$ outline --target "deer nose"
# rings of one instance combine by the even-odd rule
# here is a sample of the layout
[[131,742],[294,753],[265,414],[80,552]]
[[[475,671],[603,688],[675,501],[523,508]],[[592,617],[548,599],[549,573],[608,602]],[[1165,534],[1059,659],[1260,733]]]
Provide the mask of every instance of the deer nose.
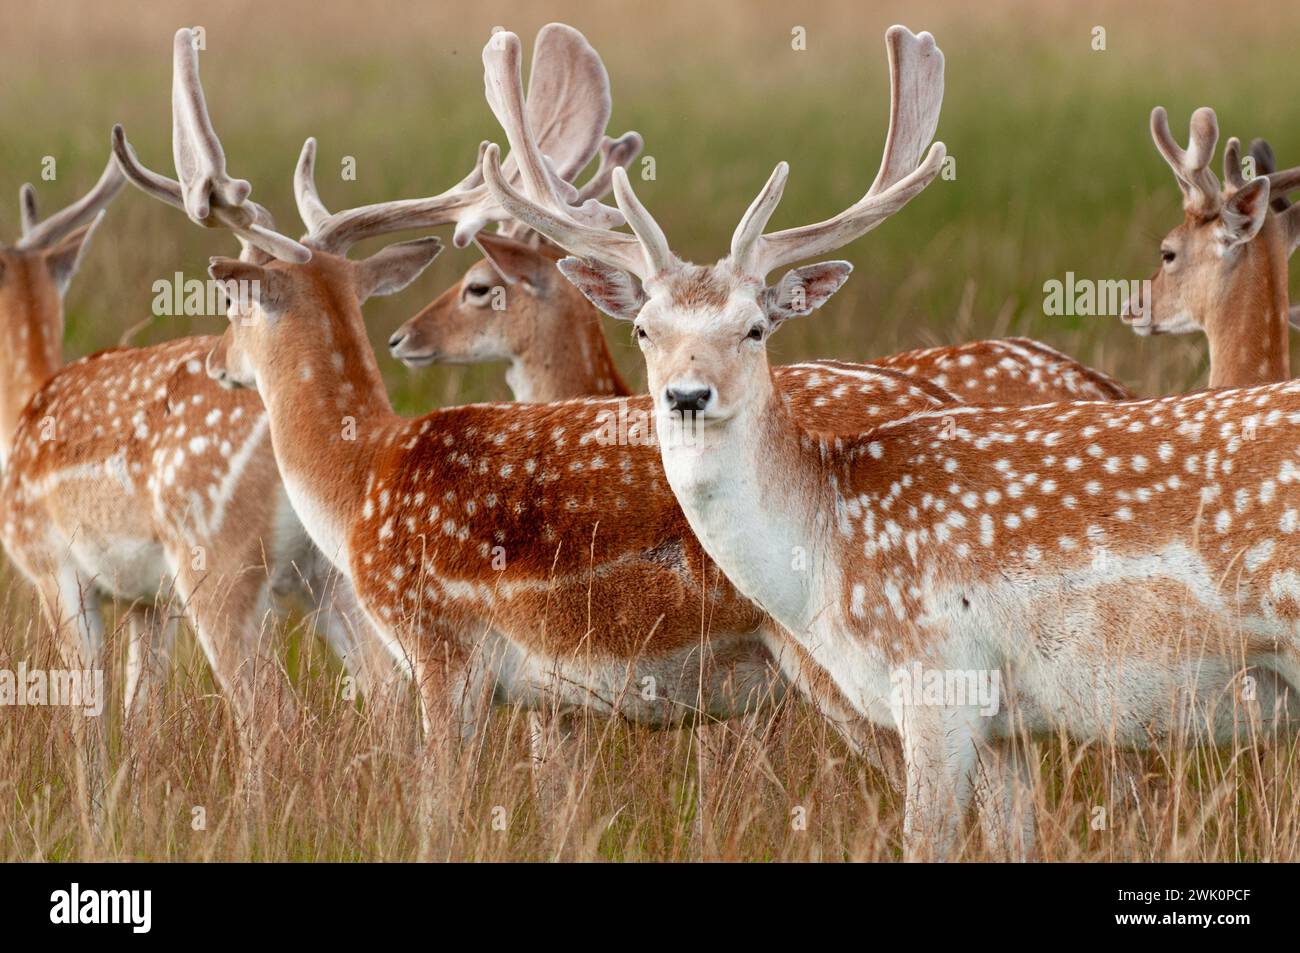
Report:
[[406,332],[399,330],[392,335],[388,340],[388,345],[390,352],[394,351],[400,346],[407,336]]
[[665,397],[671,411],[675,413],[697,413],[703,411],[712,397],[711,387],[704,387],[682,388],[668,387],[665,392]]

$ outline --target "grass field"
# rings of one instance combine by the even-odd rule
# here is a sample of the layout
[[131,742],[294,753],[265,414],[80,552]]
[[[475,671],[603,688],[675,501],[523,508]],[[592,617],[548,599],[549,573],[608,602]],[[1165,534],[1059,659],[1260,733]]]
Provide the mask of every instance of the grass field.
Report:
[[[1214,105],[1225,137],[1269,137],[1283,166],[1300,162],[1300,117],[1293,96],[1300,6],[1266,0],[1244,11],[1227,4],[832,2],[785,7],[767,3],[442,3],[377,0],[365,5],[308,3],[4,3],[0,55],[0,236],[18,236],[17,187],[32,180],[45,210],[64,205],[94,182],[107,158],[110,124],[121,121],[144,162],[170,167],[170,36],[179,25],[205,26],[204,87],[234,175],[246,178],[286,232],[296,232],[290,174],[305,136],[317,136],[319,189],[331,208],[442,191],[467,172],[479,140],[501,136],[483,102],[479,49],[495,24],[530,38],[543,22],[562,19],[584,31],[608,64],[615,98],[611,131],[640,130],[657,175],[636,187],[680,253],[707,262],[721,256],[739,216],[780,158],[793,167],[776,228],[824,218],[855,200],[875,176],[889,106],[882,33],[894,21],[933,32],[947,57],[947,90],[939,129],[958,170],[843,254],[858,266],[850,283],[818,317],[791,323],[773,342],[775,361],[822,357],[858,360],[919,346],[1015,333],[1035,336],[1150,394],[1186,391],[1206,382],[1203,339],[1136,339],[1117,319],[1045,316],[1042,284],[1070,273],[1096,279],[1146,278],[1158,263],[1158,237],[1180,220],[1179,192],[1146,131],[1150,107],[1164,104],[1181,139],[1193,107]],[[228,716],[197,653],[186,656],[151,742],[127,760],[119,731],[111,732],[118,773],[104,831],[92,835],[81,801],[68,712],[0,708],[0,859],[409,859],[420,853],[414,747],[338,695],[338,669],[298,626],[283,633],[287,671],[304,701],[294,747],[274,753],[264,788],[238,792]],[[475,777],[449,776],[439,803],[450,824],[434,855],[459,859],[544,859],[559,855],[620,860],[872,860],[898,857],[901,804],[801,703],[788,703],[775,721],[747,730],[742,754],[723,780],[723,815],[698,832],[691,733],[655,733],[593,720],[586,733],[591,756],[571,795],[580,821],[558,839],[538,815],[529,793],[522,713],[498,713]],[[1122,792],[1108,752],[1059,740],[1036,746],[1033,796],[1046,860],[1284,860],[1298,857],[1296,751],[1288,745],[1153,752]],[[234,243],[129,188],[114,205],[67,297],[66,354],[71,358],[111,344],[150,315],[153,282],[179,271],[201,277],[209,255],[233,253]],[[380,363],[399,412],[508,396],[499,366],[406,371],[380,349]],[[5,568],[0,668],[48,658],[50,650],[30,587]],[[376,345],[471,264],[476,252],[451,250],[405,294],[366,306]],[[136,344],[222,329],[217,318],[155,318],[135,335]],[[630,383],[645,380],[641,357],[611,321],[610,340]],[[332,175],[346,155],[356,158],[355,182]],[[807,50],[791,49],[793,28],[806,28]],[[54,181],[40,178],[45,156],[58,163]],[[974,834],[963,856],[989,856]],[[1094,27],[1105,27],[1106,50],[1093,50]]]

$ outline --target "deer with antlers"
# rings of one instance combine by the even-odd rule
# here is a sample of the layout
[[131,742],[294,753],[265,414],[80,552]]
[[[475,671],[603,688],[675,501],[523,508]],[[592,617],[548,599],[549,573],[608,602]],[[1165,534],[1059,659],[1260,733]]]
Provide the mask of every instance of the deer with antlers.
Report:
[[[841,247],[897,211],[937,176],[945,149],[932,138],[941,100],[941,57],[931,37],[894,26],[885,39],[910,104],[901,110],[896,96],[881,170],[862,200],[823,223],[765,233],[788,173],[782,162],[735,229],[730,254],[712,267],[681,262],[623,174],[615,173],[614,194],[633,234],[591,226],[571,216],[540,176],[523,176],[523,193],[501,177],[495,145],[484,156],[486,183],[508,212],[572,253],[560,269],[607,312],[632,321],[646,361],[666,477],[701,545],[741,591],[767,610],[828,674],[857,713],[900,731],[907,774],[905,835],[909,856],[950,856],[970,800],[1016,802],[1016,776],[1026,768],[1013,743],[1020,733],[1054,732],[1143,746],[1167,737],[1233,738],[1248,724],[1295,718],[1294,690],[1246,704],[1252,719],[1239,719],[1233,684],[1249,665],[1273,671],[1285,687],[1300,685],[1300,579],[1296,575],[1300,462],[1294,437],[1300,418],[1300,386],[1288,384],[1141,401],[954,408],[897,418],[854,436],[818,434],[782,401],[766,359],[766,340],[784,321],[820,306],[848,277],[843,261],[801,266],[768,286],[770,271]],[[914,690],[914,675],[980,677],[995,688],[996,705],[978,706],[960,692]],[[816,543],[818,556],[807,573],[790,572],[789,552]],[[793,288],[806,290],[804,309],[788,307]]]
[[[343,583],[337,586],[284,499],[266,435],[266,417],[255,395],[230,392],[206,378],[202,362],[216,339],[191,338],[151,347],[110,349],[61,367],[62,297],[105,208],[126,182],[112,158],[97,185],[78,202],[40,222],[30,184],[21,193],[23,235],[14,246],[0,250],[0,319],[14,344],[0,361],[0,457],[4,462],[0,530],[8,555],[38,589],[66,664],[75,669],[102,669],[105,636],[99,602],[106,596],[126,601],[129,636],[124,699],[131,724],[142,729],[140,715],[157,697],[170,666],[178,613],[169,604],[179,600],[243,730],[250,728],[254,698],[276,681],[262,623],[272,592],[305,587],[327,639],[375,704],[399,682],[391,655],[369,637]],[[102,764],[95,763],[92,785],[103,786]]]
[[[317,546],[352,580],[368,618],[412,660],[433,741],[454,746],[476,733],[492,702],[515,702],[531,707],[589,708],[657,726],[743,713],[783,692],[786,681],[773,678],[773,663],[835,715],[835,690],[820,672],[802,667],[803,653],[724,580],[700,549],[665,483],[650,428],[638,426],[634,414],[650,411],[649,399],[579,400],[543,405],[511,404],[447,408],[410,421],[393,414],[367,339],[360,304],[371,294],[396,292],[421,272],[441,249],[435,238],[398,243],[356,262],[343,254],[362,237],[456,221],[460,235],[466,209],[507,217],[475,174],[442,195],[328,214],[310,183],[312,147],[309,141],[295,178],[298,207],[309,231],[300,242],[247,230],[248,247],[241,259],[214,258],[210,273],[221,280],[256,282],[260,295],[232,306],[227,333],[208,357],[208,373],[225,384],[256,387],[267,407],[270,435],[287,493]],[[857,427],[951,400],[942,390],[896,373],[825,366],[790,371],[802,384],[791,398],[802,416],[834,427],[848,415],[805,396],[842,388],[859,392]],[[180,195],[198,199],[190,216],[207,225],[254,221],[251,209],[219,206],[212,175],[169,181],[141,166],[118,129],[114,142],[130,178],[176,206]],[[540,172],[574,218],[600,230],[621,221],[621,215],[590,200],[580,205],[551,162],[494,167],[507,180]],[[202,103],[192,45],[182,30],[174,46],[182,100]],[[590,67],[596,56],[578,32],[555,24],[550,29],[574,71]],[[218,149],[215,134],[200,140],[177,123],[182,148]],[[627,431],[610,435],[614,420],[632,420]],[[524,113],[522,90],[511,103]]]
[[1257,175],[1248,182],[1243,175],[1239,139],[1229,139],[1223,157],[1224,187],[1210,169],[1220,133],[1214,110],[1204,106],[1192,115],[1187,150],[1179,146],[1171,134],[1165,109],[1158,107],[1151,114],[1151,132],[1157,148],[1174,173],[1184,196],[1185,221],[1166,235],[1161,244],[1162,263],[1149,282],[1149,298],[1140,292],[1126,304],[1123,319],[1140,335],[1204,332],[1210,345],[1209,387],[1245,386],[1289,380],[1289,257],[1300,243],[1300,215],[1285,194],[1300,187],[1300,166],[1277,173],[1271,148],[1261,139],[1251,145]]

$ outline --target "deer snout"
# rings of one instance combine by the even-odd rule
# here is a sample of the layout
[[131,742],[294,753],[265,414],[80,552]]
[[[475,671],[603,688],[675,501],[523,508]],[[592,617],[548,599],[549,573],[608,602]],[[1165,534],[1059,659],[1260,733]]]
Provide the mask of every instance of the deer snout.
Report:
[[689,413],[694,414],[703,412],[707,408],[713,397],[712,388],[707,386],[690,386],[682,387],[668,386],[665,391],[665,402],[671,412],[683,414]]
[[440,357],[438,350],[429,346],[417,327],[408,322],[396,330],[387,341],[390,355],[409,367],[416,368],[425,367],[438,361]]

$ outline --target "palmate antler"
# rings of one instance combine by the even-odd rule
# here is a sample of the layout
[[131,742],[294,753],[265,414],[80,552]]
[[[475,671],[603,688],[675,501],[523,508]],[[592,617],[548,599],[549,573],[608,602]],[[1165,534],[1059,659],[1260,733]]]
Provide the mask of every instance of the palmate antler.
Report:
[[[611,109],[608,75],[599,56],[580,32],[563,24],[551,23],[538,31],[526,103],[521,89],[517,105],[521,122],[536,132],[548,159],[547,177],[568,202],[608,192],[612,169],[630,162],[641,151],[642,138],[633,131],[616,140],[604,135]],[[313,178],[315,140],[307,140],[294,178],[299,212],[308,228],[307,245],[339,253],[360,238],[401,230],[455,223],[454,244],[462,248],[483,228],[496,221],[503,224],[502,231],[516,236],[524,229],[497,202],[483,184],[481,165],[486,144],[481,144],[474,169],[465,179],[444,193],[427,198],[385,202],[329,215],[317,194]],[[570,184],[600,150],[600,166],[581,192]],[[512,154],[505,162],[503,174],[512,181],[518,181],[518,158]]]
[[[780,198],[789,167],[782,162],[741,221],[733,237],[730,263],[738,272],[761,279],[778,266],[836,249],[875,227],[922,190],[939,173],[945,154],[943,143],[935,143],[921,162],[921,154],[936,129],[943,88],[943,57],[928,32],[917,36],[897,25],[885,34],[891,69],[891,121],[880,171],[863,199],[839,215],[821,223],[764,235],[763,230]],[[575,255],[602,260],[648,281],[682,266],[673,254],[661,228],[638,200],[623,169],[613,170],[615,200],[634,234],[614,231],[602,218],[609,209],[588,201],[578,213],[550,183],[542,156],[515,112],[505,108],[511,91],[518,88],[518,38],[501,32],[490,41],[483,54],[489,102],[508,137],[513,155],[528,157],[521,161],[523,194],[503,176],[496,145],[489,147],[483,161],[485,181],[505,210]]]

